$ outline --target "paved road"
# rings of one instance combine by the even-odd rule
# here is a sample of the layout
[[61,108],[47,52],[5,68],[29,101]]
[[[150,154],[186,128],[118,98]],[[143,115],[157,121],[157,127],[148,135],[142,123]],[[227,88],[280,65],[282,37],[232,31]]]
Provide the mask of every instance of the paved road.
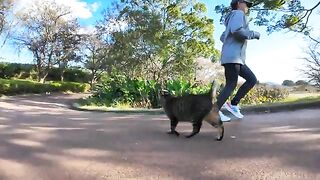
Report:
[[[253,179],[277,179],[281,180],[310,179],[320,179],[320,109],[314,109],[268,114],[254,114],[248,115],[241,121],[235,121],[225,124],[226,133],[223,142],[215,142],[216,129],[211,128],[209,124],[204,124],[200,134],[191,139],[170,136],[164,133],[168,129],[169,123],[165,115],[124,114],[89,112],[81,112],[68,109],[67,102],[77,97],[76,95],[64,95],[34,96],[19,96],[0,99],[0,179],[44,180],[85,179],[213,179],[225,179],[229,180],[240,179],[248,180]],[[193,128],[187,123],[180,123],[177,130],[186,135]]]

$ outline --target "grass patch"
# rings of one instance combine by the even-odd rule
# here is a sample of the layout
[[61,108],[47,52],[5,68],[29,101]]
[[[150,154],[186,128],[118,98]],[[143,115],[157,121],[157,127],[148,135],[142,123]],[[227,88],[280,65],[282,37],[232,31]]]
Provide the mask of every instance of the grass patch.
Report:
[[255,109],[259,111],[271,111],[272,108],[272,111],[289,110],[299,109],[304,108],[315,107],[319,107],[320,105],[320,95],[314,94],[313,95],[309,94],[303,94],[305,95],[301,95],[295,96],[297,95],[292,95],[285,99],[279,102],[273,103],[268,103],[256,105],[249,105],[243,106],[243,109]]
[[320,95],[315,94],[311,95],[305,94],[306,95],[301,95],[295,96],[297,95],[292,95],[285,99],[279,102],[273,103],[267,103],[256,105],[249,105],[243,106],[244,108],[259,107],[274,107],[281,106],[298,105],[308,104],[315,103],[319,103],[320,105]]
[[319,100],[320,100],[320,94],[293,94],[291,95],[287,98],[282,101],[279,102],[281,103],[298,103],[313,102]]

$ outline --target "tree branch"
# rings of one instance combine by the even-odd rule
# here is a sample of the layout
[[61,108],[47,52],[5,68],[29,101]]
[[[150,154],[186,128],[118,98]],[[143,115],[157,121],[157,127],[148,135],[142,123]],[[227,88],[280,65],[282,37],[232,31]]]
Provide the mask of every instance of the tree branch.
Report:
[[308,35],[309,38],[316,43],[316,45],[320,44],[320,41],[318,40],[317,40],[310,35]]
[[302,31],[306,28],[309,21],[310,15],[312,14],[313,10],[317,8],[320,4],[320,0],[313,8],[306,10],[306,11],[305,15],[300,18],[297,22],[297,23],[301,22],[307,15],[307,19],[306,22],[303,27],[299,32],[304,32]]

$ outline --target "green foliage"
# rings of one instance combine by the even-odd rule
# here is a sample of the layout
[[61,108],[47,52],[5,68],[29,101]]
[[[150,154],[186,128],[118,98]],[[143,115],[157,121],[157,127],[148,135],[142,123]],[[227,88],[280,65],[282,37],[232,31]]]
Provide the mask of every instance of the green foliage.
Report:
[[87,92],[89,91],[90,87],[90,85],[85,83],[67,82],[60,82],[50,81],[52,82],[48,82],[49,86],[48,92],[52,92],[56,91],[61,92],[68,92],[68,91],[76,93]]
[[[37,78],[37,74],[34,65],[30,64],[8,63],[0,63],[0,78],[5,79],[16,78],[21,79],[25,79],[36,80]],[[82,70],[84,69],[73,68],[69,68],[65,70],[64,75],[64,80],[70,82],[78,82],[85,83],[89,81],[90,79],[90,73],[87,71]],[[61,69],[53,67],[55,68],[51,68],[47,77],[47,80],[52,81],[60,81],[60,70]]]
[[129,104],[133,107],[148,107],[146,108],[155,107],[159,107],[159,98],[158,96],[160,88],[160,85],[153,80],[149,80],[149,81],[141,79],[130,79],[122,75],[114,75],[109,78],[103,82],[100,86],[96,86],[95,92],[91,99],[91,104],[101,105],[108,106],[115,106],[119,104]]
[[[119,70],[126,73],[126,75],[133,78],[142,77],[155,80],[159,82],[170,78],[177,79],[181,76],[185,78],[194,78],[195,60],[198,57],[209,57],[216,56],[218,52],[214,47],[213,31],[214,32],[213,20],[208,18],[205,14],[207,10],[204,4],[189,0],[169,1],[156,0],[151,2],[139,0],[123,0],[108,15],[107,13],[104,19],[99,25],[100,34],[105,34],[106,42],[110,43],[111,50],[108,53],[108,57],[113,57],[113,66]],[[104,29],[111,23],[116,23],[109,21],[115,19],[126,22],[126,26],[112,33],[108,37],[109,32]],[[119,21],[117,25],[122,26]]]
[[167,82],[166,87],[168,88],[166,88],[169,92],[171,94],[175,96],[180,96],[187,93],[190,93],[192,84],[189,81],[182,79],[178,80],[171,80]]
[[206,93],[210,90],[211,84],[205,85],[199,85],[195,83],[182,78],[175,80],[169,80],[166,84],[166,88],[169,92],[171,94],[175,96],[181,96],[187,94],[201,94]]
[[[159,97],[159,93],[161,90],[161,85],[153,81],[149,81],[141,79],[131,79],[124,76],[117,75],[105,80],[103,84],[97,87],[92,97],[91,97],[86,101],[85,105],[92,105],[112,107],[117,107],[124,104],[134,107],[155,108],[160,106]],[[255,104],[270,103],[279,101],[285,99],[288,95],[288,91],[284,89],[274,88],[268,88],[265,86],[257,86],[251,90],[248,94],[241,102],[243,104]],[[184,79],[173,80],[167,81],[165,88],[171,94],[175,96],[180,96],[186,94],[198,94],[207,93],[211,86],[211,84],[203,85],[198,85]],[[235,90],[233,96],[236,92]],[[217,94],[219,94],[219,90]]]
[[252,105],[256,104],[271,103],[278,102],[288,97],[289,93],[286,89],[280,88],[270,88],[263,86],[258,86],[254,88],[241,100],[241,104]]
[[[78,82],[85,83],[89,82],[90,78],[90,73],[87,71],[82,70],[84,69],[74,68],[67,68],[64,73],[64,81],[71,82]],[[62,71],[58,68],[51,68],[49,72],[47,78],[48,81],[60,81],[60,71]]]
[[23,80],[18,80],[0,79],[0,94],[9,95],[21,94],[28,93],[35,93],[58,92],[86,92],[89,90],[90,86],[87,84],[78,83],[70,82],[48,82],[44,84],[33,81]]
[[34,65],[30,64],[9,63],[8,63],[0,63],[0,78],[7,79],[12,78],[31,79],[36,76]]

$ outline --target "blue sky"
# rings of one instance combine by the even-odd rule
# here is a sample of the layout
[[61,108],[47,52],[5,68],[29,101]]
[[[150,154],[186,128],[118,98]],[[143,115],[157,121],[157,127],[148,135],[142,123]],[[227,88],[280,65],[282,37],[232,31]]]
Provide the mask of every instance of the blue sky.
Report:
[[[288,33],[284,31],[274,33],[268,36],[264,27],[257,27],[250,23],[250,28],[261,33],[261,40],[252,40],[248,42],[247,54],[247,58],[246,62],[251,69],[256,75],[260,82],[275,82],[280,84],[286,79],[295,80],[293,81],[304,79],[298,69],[302,67],[304,62],[300,58],[305,56],[304,51],[308,44],[306,40],[304,40],[302,36],[294,33]],[[112,1],[108,0],[103,1],[101,0],[54,0],[60,3],[71,6],[71,8],[74,13],[79,19],[82,26],[92,26],[95,22],[101,18],[101,11],[111,5]],[[215,28],[214,35],[216,42],[215,47],[220,50],[222,45],[219,39],[220,35],[224,30],[224,26],[219,23],[220,15],[215,13],[214,9],[216,5],[223,4],[228,5],[231,0],[199,0],[207,5],[209,17],[214,19],[214,24]],[[32,57],[29,53],[24,51],[18,55],[17,50],[12,47],[7,43],[1,50],[2,61],[18,62],[27,63],[32,63]],[[316,22],[319,16],[314,13],[311,19],[311,24],[315,29],[314,35],[317,36],[319,31],[319,23]],[[318,0],[300,0],[305,7],[310,7],[318,2]],[[18,0],[19,5],[25,5],[26,1],[22,0]]]

